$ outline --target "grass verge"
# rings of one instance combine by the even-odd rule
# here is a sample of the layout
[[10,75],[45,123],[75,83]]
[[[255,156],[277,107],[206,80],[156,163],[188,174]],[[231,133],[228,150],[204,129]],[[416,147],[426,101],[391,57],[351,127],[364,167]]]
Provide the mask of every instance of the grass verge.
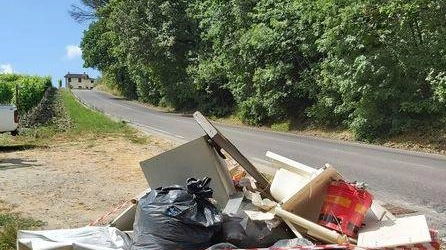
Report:
[[64,105],[72,124],[71,128],[68,133],[75,136],[92,134],[99,135],[107,135],[111,134],[124,135],[135,132],[123,122],[116,122],[111,120],[110,118],[103,114],[89,109],[78,102],[72,94],[69,91],[63,90],[60,93],[62,100],[63,105]]
[[50,146],[55,143],[75,141],[92,141],[98,138],[111,137],[124,137],[135,143],[143,144],[147,142],[147,137],[140,134],[136,129],[132,128],[123,122],[114,121],[102,113],[92,110],[79,103],[70,91],[66,90],[60,90],[55,93],[56,96],[53,109],[58,109],[57,116],[49,122],[40,126],[29,128],[22,128],[19,136],[13,137],[8,134],[0,135],[0,152],[12,147],[18,148],[42,147]]
[[5,250],[9,250],[16,249],[16,245],[17,233],[18,230],[25,230],[36,229],[41,227],[45,225],[45,223],[41,221],[23,217],[19,214],[15,213],[11,213],[9,209],[0,207],[0,249]]

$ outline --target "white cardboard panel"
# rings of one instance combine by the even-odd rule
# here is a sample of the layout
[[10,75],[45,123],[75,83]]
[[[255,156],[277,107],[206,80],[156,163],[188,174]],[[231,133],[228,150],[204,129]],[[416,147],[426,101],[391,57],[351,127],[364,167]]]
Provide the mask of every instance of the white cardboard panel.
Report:
[[210,185],[214,192],[213,198],[218,201],[218,206],[225,207],[230,195],[235,193],[231,178],[226,166],[223,167],[224,161],[220,160],[218,155],[208,143],[204,137],[199,138],[144,161],[140,163],[146,179],[152,189],[160,187],[165,187],[175,185],[185,185],[187,178],[193,177],[199,179],[209,176],[212,180]]
[[417,215],[419,216],[414,216],[399,218],[392,220],[381,221],[376,223],[367,225],[367,226],[359,231],[358,240],[358,247],[371,248],[377,248],[401,246],[411,244],[431,242],[431,238],[425,216],[423,215]]

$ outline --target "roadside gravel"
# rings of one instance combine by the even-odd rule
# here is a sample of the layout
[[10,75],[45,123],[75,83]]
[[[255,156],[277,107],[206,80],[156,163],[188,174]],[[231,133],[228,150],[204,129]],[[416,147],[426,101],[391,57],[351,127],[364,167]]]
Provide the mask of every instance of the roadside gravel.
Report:
[[[151,137],[148,143],[144,145],[132,143],[128,139],[107,137],[102,139],[81,141],[66,143],[62,137],[61,142],[47,148],[37,148],[20,151],[8,152],[0,152],[0,206],[12,208],[12,212],[18,212],[28,217],[46,222],[45,229],[70,228],[84,226],[146,189],[148,185],[139,166],[139,162],[170,149],[173,145],[165,140]],[[106,223],[117,214],[113,214],[102,223]]]

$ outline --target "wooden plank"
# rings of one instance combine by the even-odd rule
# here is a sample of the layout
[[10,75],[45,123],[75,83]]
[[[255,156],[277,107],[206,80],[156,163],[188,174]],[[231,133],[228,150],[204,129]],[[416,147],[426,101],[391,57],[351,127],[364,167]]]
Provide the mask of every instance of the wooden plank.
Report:
[[318,170],[316,169],[308,166],[283,156],[277,154],[270,151],[267,151],[266,156],[267,157],[279,163],[281,163],[279,167],[284,168],[292,172],[296,172],[302,175],[306,175],[310,177]]
[[209,120],[198,111],[193,114],[195,120],[206,133],[213,142],[217,145],[223,149],[236,161],[255,179],[257,183],[257,187],[262,191],[260,192],[270,199],[274,200],[269,191],[270,183],[242,153],[224,136],[209,122]]
[[282,218],[291,222],[305,229],[307,234],[325,242],[338,244],[350,242],[353,244],[354,240],[346,237],[333,230],[324,227],[290,212],[286,211],[279,207],[276,207],[275,214]]

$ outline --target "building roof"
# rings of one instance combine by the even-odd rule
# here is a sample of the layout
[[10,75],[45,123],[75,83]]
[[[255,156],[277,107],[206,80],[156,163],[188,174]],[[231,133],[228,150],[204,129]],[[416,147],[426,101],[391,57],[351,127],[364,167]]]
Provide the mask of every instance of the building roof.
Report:
[[84,73],[82,74],[71,73],[69,72],[63,77],[68,78],[79,78],[90,79],[90,77],[88,76],[89,75]]

